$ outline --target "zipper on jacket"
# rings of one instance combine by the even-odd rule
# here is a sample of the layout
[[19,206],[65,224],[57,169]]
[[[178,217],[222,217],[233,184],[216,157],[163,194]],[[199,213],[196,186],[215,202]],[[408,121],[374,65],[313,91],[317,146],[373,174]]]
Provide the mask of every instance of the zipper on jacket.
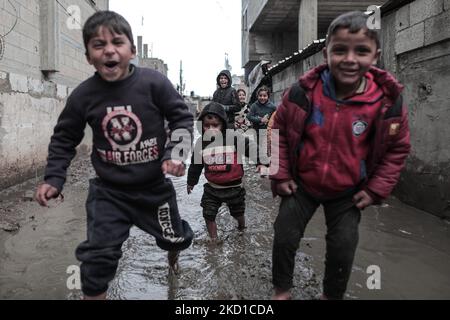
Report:
[[336,104],[336,109],[333,115],[332,125],[331,129],[330,138],[328,142],[326,158],[324,165],[323,164],[322,176],[321,180],[320,185],[323,185],[324,182],[328,171],[329,169],[329,161],[332,149],[332,142],[333,140],[336,123],[339,115],[339,112],[342,106],[341,104]]

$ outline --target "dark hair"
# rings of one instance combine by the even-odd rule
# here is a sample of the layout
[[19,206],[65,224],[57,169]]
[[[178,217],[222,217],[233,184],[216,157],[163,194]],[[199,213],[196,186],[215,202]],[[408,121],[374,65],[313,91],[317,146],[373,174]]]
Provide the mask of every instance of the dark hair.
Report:
[[262,91],[268,92],[267,93],[270,98],[270,89],[266,86],[264,85],[260,87],[257,91],[257,96],[259,96],[259,93]]
[[119,34],[124,34],[129,40],[132,46],[132,49],[135,50],[135,47],[131,27],[125,18],[119,14],[115,12],[111,11],[98,11],[90,17],[88,19],[85,23],[83,29],[83,39],[86,52],[85,54],[88,55],[88,44],[91,39],[92,38],[97,35],[98,31],[101,26],[107,27],[109,31]]
[[237,94],[239,94],[239,92],[243,92],[246,96],[246,91],[243,89],[241,88],[237,90]]
[[357,33],[362,29],[366,29],[366,34],[368,37],[376,42],[377,49],[381,48],[378,31],[368,28],[367,23],[369,17],[370,16],[360,11],[351,11],[343,14],[334,19],[331,23],[329,27],[327,32],[326,45],[328,46],[332,36],[341,28],[348,29],[350,33]]

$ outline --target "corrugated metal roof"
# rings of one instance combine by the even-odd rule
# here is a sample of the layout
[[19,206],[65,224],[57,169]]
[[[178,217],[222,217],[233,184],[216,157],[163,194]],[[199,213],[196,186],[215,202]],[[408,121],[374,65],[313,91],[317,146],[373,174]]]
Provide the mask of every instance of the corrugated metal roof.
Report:
[[299,50],[295,52],[290,56],[289,56],[275,64],[269,67],[266,74],[271,76],[277,74],[291,65],[296,63],[309,57],[321,51],[325,46],[325,39],[320,39],[315,41],[303,49]]

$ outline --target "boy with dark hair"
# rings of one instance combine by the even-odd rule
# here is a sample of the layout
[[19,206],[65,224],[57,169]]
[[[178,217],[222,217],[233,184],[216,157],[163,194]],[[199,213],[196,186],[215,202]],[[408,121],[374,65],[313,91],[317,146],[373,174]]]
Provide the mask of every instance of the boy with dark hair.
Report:
[[238,96],[237,92],[232,86],[232,79],[231,74],[229,70],[222,70],[217,77],[216,81],[217,83],[217,90],[214,92],[212,101],[222,104],[223,107],[227,115],[227,125],[229,129],[234,129],[235,113],[240,111],[241,107]]
[[[208,181],[204,186],[204,193],[201,202],[203,213],[209,236],[213,241],[217,240],[217,226],[215,220],[220,206],[225,202],[228,206],[231,214],[238,222],[238,230],[245,230],[245,196],[246,192],[242,184],[242,180],[244,173],[242,161],[242,156],[250,157],[252,151],[255,155],[258,147],[247,138],[231,130],[227,132],[234,132],[232,139],[226,136],[227,128],[227,117],[223,108],[220,104],[212,102],[203,109],[199,117],[199,129],[203,135],[196,143],[188,171],[187,190],[189,195],[198,181],[204,167],[205,169],[205,176]],[[261,171],[262,165],[257,165],[257,171]],[[239,149],[242,145],[243,150]]]
[[274,226],[275,232],[273,248],[273,283],[275,291],[274,299],[289,299],[295,261],[295,255],[307,224],[320,204],[324,207],[327,228],[325,272],[322,299],[342,299],[350,276],[358,239],[358,226],[361,215],[360,211],[373,204],[377,204],[389,196],[397,181],[410,149],[409,132],[406,107],[402,102],[401,92],[403,88],[391,74],[375,67],[381,52],[377,32],[366,27],[367,16],[361,12],[350,12],[335,19],[330,25],[326,45],[323,51],[326,63],[311,70],[303,76],[285,94],[275,116],[273,128],[279,131],[278,144],[272,146],[272,161],[277,163],[279,170],[271,175],[273,193],[282,197],[279,213]]
[[[193,118],[183,100],[166,77],[156,71],[136,67],[129,63],[136,53],[131,28],[127,21],[119,14],[109,11],[100,11],[91,16],[84,25],[83,32],[87,61],[97,69],[95,75],[80,84],[69,97],[56,125],[49,147],[48,162],[45,172],[44,183],[38,186],[35,197],[40,205],[47,206],[48,200],[57,197],[61,192],[66,179],[66,171],[76,153],[76,147],[82,140],[87,122],[93,130],[93,145],[91,158],[97,177],[91,180],[86,204],[87,216],[87,239],[77,247],[76,256],[81,262],[81,274],[82,290],[86,299],[105,299],[109,281],[113,279],[122,253],[121,245],[128,238],[130,226],[135,225],[154,236],[159,247],[167,251],[170,269],[176,272],[178,268],[178,253],[191,245],[193,233],[188,223],[180,218],[177,206],[175,190],[170,180],[164,175],[184,176],[185,168],[182,158],[172,155],[174,147],[182,147],[186,157],[191,145]],[[176,131],[182,138],[180,145],[170,141],[166,146],[167,137],[163,122],[166,118],[171,132]]]

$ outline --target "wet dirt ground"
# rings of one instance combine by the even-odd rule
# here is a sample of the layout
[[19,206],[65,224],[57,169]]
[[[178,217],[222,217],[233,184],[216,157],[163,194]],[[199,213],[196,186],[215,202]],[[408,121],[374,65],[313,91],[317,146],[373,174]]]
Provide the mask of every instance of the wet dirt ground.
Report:
[[[224,241],[222,245],[209,244],[200,204],[203,179],[190,196],[186,195],[186,177],[172,179],[177,192],[181,217],[189,222],[196,236],[191,247],[181,253],[180,260],[181,271],[178,276],[169,275],[165,252],[158,248],[153,238],[135,227],[131,230],[130,237],[123,245],[124,254],[120,262],[116,277],[111,283],[108,295],[110,299],[231,299],[271,299],[271,262],[273,227],[279,202],[271,197],[268,180],[260,178],[254,171],[254,167],[247,166],[245,182],[247,193],[247,230],[238,233],[234,219],[223,209],[218,216],[219,237]],[[86,198],[88,181],[94,174],[85,155],[72,164],[64,191],[65,199],[62,203],[52,203],[50,208],[41,208],[32,199],[36,178],[0,192],[0,299],[79,299],[81,291],[73,287],[73,273],[67,271],[70,266],[79,266],[74,254],[75,247],[86,238],[84,202]],[[393,198],[386,205],[366,209],[363,213],[360,228],[360,240],[347,292],[346,299],[450,299],[450,226],[449,222],[410,207]],[[320,208],[309,224],[297,255],[293,293],[294,299],[313,299],[320,294],[323,274],[325,226],[323,212]],[[372,265],[379,266],[381,289],[368,289],[367,282],[372,273],[366,272]]]

